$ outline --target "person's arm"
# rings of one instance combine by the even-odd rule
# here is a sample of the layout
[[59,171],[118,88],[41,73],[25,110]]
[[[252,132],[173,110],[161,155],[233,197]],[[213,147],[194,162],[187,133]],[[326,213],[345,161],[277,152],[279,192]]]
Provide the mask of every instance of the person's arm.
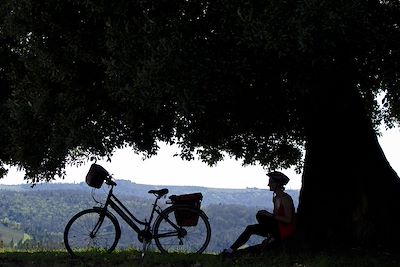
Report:
[[278,221],[284,223],[291,223],[293,218],[292,199],[288,196],[287,196],[279,199],[280,205],[282,205],[284,209],[284,216],[282,216],[275,214],[274,218]]

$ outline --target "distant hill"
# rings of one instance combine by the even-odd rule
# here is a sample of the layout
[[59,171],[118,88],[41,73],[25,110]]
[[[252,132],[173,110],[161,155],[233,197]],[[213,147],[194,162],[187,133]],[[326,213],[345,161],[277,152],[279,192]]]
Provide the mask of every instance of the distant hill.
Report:
[[[192,186],[181,186],[151,185],[139,184],[124,180],[117,180],[117,185],[114,191],[116,195],[133,196],[146,199],[154,199],[153,195],[148,194],[149,190],[165,188],[169,189],[169,195],[188,194],[186,193],[201,192],[203,195],[203,205],[216,204],[234,204],[248,206],[272,208],[272,192],[266,189],[249,188],[245,189],[233,189],[211,188]],[[0,185],[0,190],[19,191],[35,191],[58,190],[80,190],[88,192],[93,191],[85,182],[76,184],[56,183],[48,183],[38,184],[32,188],[29,184],[19,185]],[[298,204],[299,190],[286,190],[292,197],[297,208]],[[104,191],[105,185],[100,190]]]

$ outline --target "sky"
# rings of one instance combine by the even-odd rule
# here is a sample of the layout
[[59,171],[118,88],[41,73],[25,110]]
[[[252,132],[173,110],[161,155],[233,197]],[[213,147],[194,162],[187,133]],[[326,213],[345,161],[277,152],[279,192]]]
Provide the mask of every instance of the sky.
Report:
[[[116,151],[110,162],[104,161],[96,162],[107,169],[114,178],[128,180],[139,184],[162,185],[174,185],[197,186],[220,188],[267,188],[268,180],[266,176],[266,172],[260,165],[246,166],[242,166],[241,161],[237,161],[228,157],[214,167],[210,167],[206,164],[198,160],[188,161],[184,161],[179,158],[172,156],[180,150],[175,146],[168,146],[164,144],[160,144],[160,149],[157,155],[143,161],[142,156],[134,154],[132,150],[128,148]],[[400,175],[400,129],[396,128],[381,132],[384,134],[378,139],[387,158],[395,171]],[[67,167],[67,176],[65,180],[58,179],[54,182],[78,183],[83,182],[91,163],[80,167]],[[0,184],[17,184],[26,183],[23,179],[24,173],[15,169],[17,168],[11,168],[7,177],[0,179]],[[301,185],[301,174],[297,174],[291,169],[287,170],[282,170],[291,180],[285,189],[300,189]]]

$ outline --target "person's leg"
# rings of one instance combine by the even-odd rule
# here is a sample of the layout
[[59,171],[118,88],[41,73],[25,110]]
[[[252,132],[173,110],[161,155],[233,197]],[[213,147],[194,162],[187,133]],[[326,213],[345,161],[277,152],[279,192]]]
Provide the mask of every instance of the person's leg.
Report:
[[278,221],[275,218],[267,216],[263,216],[257,213],[256,218],[260,225],[263,225],[263,228],[266,229],[267,235],[273,238],[278,241],[280,240],[280,236],[279,229]]
[[257,214],[256,219],[257,217],[257,221],[267,229],[269,234],[267,239],[264,240],[260,245],[261,245],[259,251],[260,252],[273,249],[279,246],[281,240],[280,235],[279,228],[279,224],[277,220],[272,217],[266,216],[262,216],[261,214]]
[[253,234],[259,235],[261,236],[265,236],[269,233],[268,232],[264,225],[258,224],[253,224],[255,225],[251,225],[247,226],[245,230],[238,238],[233,244],[231,247],[232,250],[235,251],[240,247],[246,243]]

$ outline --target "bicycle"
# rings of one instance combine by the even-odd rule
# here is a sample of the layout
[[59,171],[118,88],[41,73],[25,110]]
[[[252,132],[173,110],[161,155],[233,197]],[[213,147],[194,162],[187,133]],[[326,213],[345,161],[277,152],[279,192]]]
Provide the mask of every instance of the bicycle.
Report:
[[[105,203],[99,207],[94,207],[80,212],[73,216],[67,224],[64,231],[64,245],[71,256],[78,256],[79,252],[92,249],[109,252],[110,253],[115,249],[121,236],[121,229],[117,218],[114,214],[110,212],[110,208],[116,212],[137,234],[139,240],[142,244],[142,256],[144,256],[152,240],[154,240],[157,247],[161,253],[169,253],[173,252],[186,253],[202,253],[207,247],[209,243],[211,235],[211,228],[207,216],[200,208],[200,203],[202,199],[201,193],[178,196],[169,196],[170,201],[166,204],[172,204],[163,210],[157,203],[162,197],[166,197],[169,191],[165,188],[160,190],[151,190],[147,193],[154,194],[156,198],[153,204],[149,219],[142,221],[136,218],[113,193],[113,189],[117,185],[110,174],[102,167],[93,163],[86,178],[86,183],[90,186],[96,188],[100,188],[104,181],[110,188]],[[157,213],[157,217],[152,224],[154,218]],[[142,230],[138,225],[142,225]]]

